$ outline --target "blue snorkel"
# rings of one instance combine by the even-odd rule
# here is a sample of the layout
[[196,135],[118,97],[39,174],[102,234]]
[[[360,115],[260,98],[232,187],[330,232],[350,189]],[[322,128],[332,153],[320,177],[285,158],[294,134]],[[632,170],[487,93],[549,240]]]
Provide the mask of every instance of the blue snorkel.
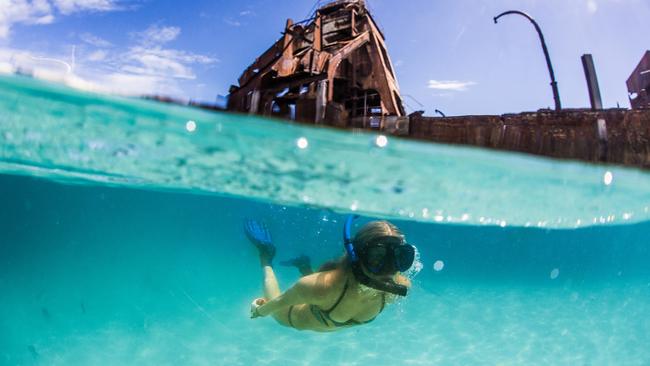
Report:
[[359,215],[349,215],[346,220],[344,225],[343,238],[344,246],[346,251],[349,256],[351,263],[357,263],[359,259],[354,249],[353,244],[351,237],[351,228],[353,221],[359,217]]
[[370,277],[362,270],[359,256],[358,255],[355,250],[351,233],[351,228],[353,221],[359,217],[359,215],[350,214],[346,219],[343,230],[343,237],[344,247],[349,258],[353,273],[358,282],[366,286],[373,288],[377,290],[386,292],[401,296],[406,296],[408,291],[408,287],[396,283],[392,281],[387,282],[383,282]]

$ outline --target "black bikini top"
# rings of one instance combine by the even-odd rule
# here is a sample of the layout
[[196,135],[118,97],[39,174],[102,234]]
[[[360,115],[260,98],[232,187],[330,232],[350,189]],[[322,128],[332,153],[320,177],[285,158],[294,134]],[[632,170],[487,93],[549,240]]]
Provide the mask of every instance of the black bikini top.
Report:
[[[349,286],[349,278],[345,282],[344,288],[341,294],[335,303],[327,310],[323,310],[312,304],[311,307],[312,311],[319,321],[320,321],[326,325],[330,325],[326,322],[329,321],[333,326],[339,327],[364,324],[372,322],[383,310],[385,306],[385,294],[386,293],[382,292],[382,305],[379,311],[376,316],[371,319],[362,322],[351,319],[345,322],[338,322],[334,320],[330,317],[330,313],[337,307],[342,300],[346,293]],[[318,309],[318,316],[315,312],[314,309]]]

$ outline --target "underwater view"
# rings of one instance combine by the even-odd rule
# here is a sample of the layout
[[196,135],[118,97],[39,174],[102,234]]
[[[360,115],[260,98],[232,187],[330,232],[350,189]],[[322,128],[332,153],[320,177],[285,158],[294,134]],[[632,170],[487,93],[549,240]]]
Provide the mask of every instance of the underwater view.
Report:
[[[615,166],[593,165],[471,148],[422,143],[364,132],[351,133],[242,115],[210,112],[147,101],[96,95],[17,76],[1,76],[0,89],[0,365],[523,365],[650,365],[650,248],[646,237],[650,229],[650,173]],[[262,296],[262,270],[255,247],[247,237],[243,224],[249,219],[266,224],[277,250],[275,269],[281,289],[286,290],[301,276],[295,268],[278,263],[306,254],[315,266],[344,254],[342,232],[346,216],[360,214],[350,229],[354,232],[371,220],[387,220],[395,224],[418,251],[407,273],[412,283],[408,295],[388,305],[374,322],[327,333],[301,331],[280,325],[271,318],[250,319],[250,301]]]

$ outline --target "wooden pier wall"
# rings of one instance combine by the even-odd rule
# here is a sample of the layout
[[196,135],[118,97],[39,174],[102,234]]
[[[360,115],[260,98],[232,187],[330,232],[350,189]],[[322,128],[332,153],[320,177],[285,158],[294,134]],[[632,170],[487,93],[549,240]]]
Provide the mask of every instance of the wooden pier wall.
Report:
[[[408,137],[443,143],[462,144],[528,153],[558,158],[571,159],[620,164],[650,169],[650,110],[636,110],[611,109],[599,111],[581,110],[545,111],[497,116],[468,116],[437,118],[433,117],[410,116]],[[605,120],[606,132],[602,130],[599,137],[598,120]]]

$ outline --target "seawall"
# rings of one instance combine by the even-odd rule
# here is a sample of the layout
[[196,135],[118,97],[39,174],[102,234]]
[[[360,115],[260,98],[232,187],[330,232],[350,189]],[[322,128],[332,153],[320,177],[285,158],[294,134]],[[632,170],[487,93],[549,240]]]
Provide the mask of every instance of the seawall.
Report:
[[575,159],[587,161],[619,164],[650,169],[650,110],[609,109],[598,111],[585,110],[543,111],[497,116],[490,115],[480,116],[436,117],[410,116],[407,137],[442,143],[475,145],[475,146],[528,153],[556,158]]

